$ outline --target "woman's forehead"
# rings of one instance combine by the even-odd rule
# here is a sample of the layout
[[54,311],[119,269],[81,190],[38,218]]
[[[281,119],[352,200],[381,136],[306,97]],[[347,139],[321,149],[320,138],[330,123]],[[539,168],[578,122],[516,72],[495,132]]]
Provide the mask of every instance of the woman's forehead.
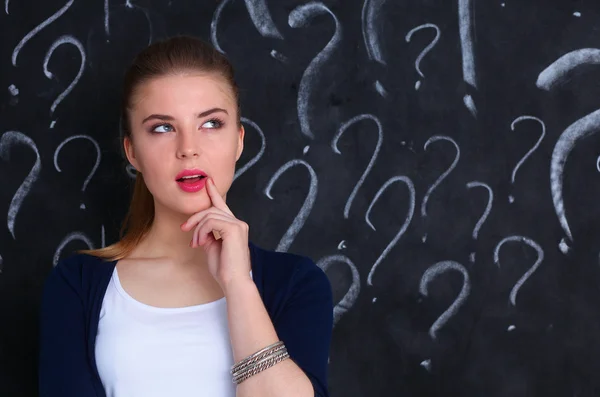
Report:
[[214,75],[200,74],[178,74],[164,76],[153,78],[140,84],[135,91],[130,103],[132,107],[143,108],[157,106],[180,106],[185,105],[210,107],[214,106],[231,108],[236,106],[232,90],[228,83],[222,78]]

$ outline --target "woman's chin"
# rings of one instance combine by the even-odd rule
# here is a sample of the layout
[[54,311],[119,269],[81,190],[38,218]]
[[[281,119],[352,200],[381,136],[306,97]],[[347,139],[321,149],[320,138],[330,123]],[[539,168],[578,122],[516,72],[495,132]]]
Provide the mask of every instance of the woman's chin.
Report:
[[155,210],[161,211],[161,207],[168,212],[177,213],[186,216],[190,216],[196,213],[211,207],[211,202],[209,198],[205,196],[199,196],[197,197],[189,197],[182,199],[173,200],[172,197],[166,200],[155,200]]
[[210,203],[208,203],[204,200],[197,200],[196,202],[192,202],[188,203],[187,202],[185,206],[179,206],[176,211],[185,215],[190,216],[196,213],[206,209],[210,208]]

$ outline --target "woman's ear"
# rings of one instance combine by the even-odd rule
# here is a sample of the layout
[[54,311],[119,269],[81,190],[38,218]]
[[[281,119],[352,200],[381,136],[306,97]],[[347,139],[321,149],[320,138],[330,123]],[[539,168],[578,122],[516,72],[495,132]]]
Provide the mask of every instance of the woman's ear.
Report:
[[244,145],[244,141],[245,131],[243,126],[241,126],[239,131],[238,148],[237,147],[236,161],[239,159],[243,151]]
[[136,170],[140,171],[138,167],[137,161],[135,157],[135,153],[133,145],[133,143],[130,137],[124,137],[123,142],[125,154],[129,162]]

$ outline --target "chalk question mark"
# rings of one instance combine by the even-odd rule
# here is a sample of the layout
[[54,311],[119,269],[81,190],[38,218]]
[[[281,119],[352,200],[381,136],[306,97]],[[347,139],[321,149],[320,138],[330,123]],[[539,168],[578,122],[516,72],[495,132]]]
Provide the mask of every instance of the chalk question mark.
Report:
[[[272,19],[265,0],[245,0],[246,6],[252,21],[254,25],[262,36],[272,38],[283,40],[283,36],[278,30]],[[218,24],[220,20],[223,9],[229,2],[229,0],[224,0],[220,2],[215,11],[211,23],[211,41],[214,47],[223,54],[226,54],[219,44],[217,35],[218,29]],[[288,60],[286,56],[273,49],[270,54],[273,58],[285,63]]]
[[[415,62],[415,67],[420,76],[423,78],[425,77],[420,68],[420,63],[424,57],[435,45],[438,41],[440,36],[440,30],[435,24],[427,23],[416,27],[410,30],[407,34],[405,38],[406,42],[410,42],[412,35],[417,31],[428,28],[432,28],[436,31],[436,35],[429,45],[423,49],[417,58]],[[415,90],[419,89],[421,84],[421,80],[418,80],[415,85]]]
[[[458,0],[459,33],[460,37],[462,58],[463,74],[463,80],[467,83],[469,87],[476,90],[477,88],[475,65],[475,57],[473,47],[473,41],[472,37],[473,33],[473,19],[471,11],[471,0]],[[472,96],[468,93],[464,95],[463,100],[464,104],[475,118],[477,115],[477,110]]]
[[223,54],[227,54],[221,47],[218,41],[218,24],[220,20],[222,12],[225,7],[231,0],[223,0],[219,2],[216,8],[211,21],[210,35],[212,44],[217,50]]
[[329,8],[320,2],[310,2],[296,7],[290,13],[288,19],[288,23],[290,27],[295,28],[306,26],[312,18],[318,15],[326,13],[330,14],[335,22],[335,33],[327,44],[313,59],[307,67],[304,72],[299,85],[297,104],[297,110],[302,133],[311,139],[315,139],[310,127],[309,104],[312,96],[313,86],[318,85],[317,76],[317,72],[331,56],[333,52],[341,40],[342,36],[342,27],[334,13],[329,10]]
[[537,251],[537,257],[536,261],[530,269],[519,279],[510,292],[510,301],[514,307],[516,304],[516,296],[522,286],[535,271],[537,270],[544,258],[544,252],[540,245],[531,239],[523,236],[509,236],[500,241],[497,245],[494,251],[494,262],[499,268],[500,266],[499,253],[502,246],[507,242],[519,242],[528,245]]
[[450,307],[444,311],[432,325],[429,330],[429,334],[435,341],[438,332],[456,313],[466,300],[470,292],[470,281],[468,273],[464,266],[457,262],[448,260],[449,261],[442,261],[435,264],[426,270],[421,279],[419,290],[420,293],[426,297],[428,296],[428,287],[429,283],[438,276],[450,270],[454,270],[460,272],[463,276],[463,285],[459,294]]
[[[538,148],[542,141],[545,135],[546,128],[544,122],[540,119],[533,116],[529,116],[525,115],[517,118],[511,123],[511,130],[514,131],[516,124],[524,120],[533,120],[538,122],[542,127],[542,132],[540,137],[536,143],[521,159],[514,168],[512,174],[511,179],[511,183],[514,185],[516,174],[519,169],[522,165],[532,154]],[[513,203],[515,199],[513,195],[509,195],[509,202]]]
[[[83,242],[87,245],[88,249],[95,249],[92,240],[84,233],[79,231],[75,231],[68,234],[59,244],[55,252],[53,259],[53,266],[56,266],[60,259],[60,257],[65,246],[71,242],[78,240]],[[101,247],[104,248],[105,246],[105,229],[104,225],[101,225]]]
[[[375,271],[381,262],[385,259],[387,255],[406,231],[411,221],[415,211],[415,197],[416,195],[414,185],[410,178],[403,176],[396,176],[391,178],[382,185],[371,202],[365,214],[365,222],[374,230],[376,230],[369,218],[372,208],[383,193],[394,183],[401,182],[405,184],[409,192],[409,208],[408,208],[405,220],[398,232],[380,255],[373,265],[368,275],[367,282],[368,286],[372,286],[372,279]],[[376,298],[372,300],[375,302]]]
[[233,180],[234,181],[240,176],[244,173],[256,163],[262,156],[265,150],[266,145],[266,141],[265,136],[262,130],[256,123],[249,119],[241,116],[241,122],[248,125],[252,126],[255,131],[260,135],[261,139],[261,147],[258,153],[242,167],[237,170],[234,175]]
[[358,270],[352,261],[347,257],[343,255],[331,255],[321,259],[317,262],[317,266],[321,268],[325,273],[331,265],[335,263],[345,263],[350,269],[352,277],[352,282],[348,290],[344,296],[335,306],[333,312],[334,319],[333,323],[334,327],[336,324],[345,313],[351,309],[357,300],[360,292],[360,278]]
[[[13,51],[12,56],[12,62],[13,66],[17,66],[17,58],[21,50],[26,43],[34,36],[47,26],[58,19],[61,16],[70,8],[74,1],[75,0],[69,0],[64,6],[55,13],[48,18],[37,26],[26,35],[16,46]],[[8,6],[5,7],[8,9]]]
[[[467,183],[466,187],[470,189],[474,187],[482,187],[486,189],[488,193],[488,201],[485,209],[483,213],[473,229],[472,236],[473,240],[477,240],[479,231],[487,219],[492,208],[493,200],[493,192],[490,186],[482,182],[472,181],[472,182]],[[470,260],[473,264],[475,260],[475,252],[470,253]]]
[[[127,163],[125,167],[125,170],[128,177],[135,181],[138,172],[133,165],[128,162]],[[123,126],[122,124],[123,120],[121,117],[119,120],[119,132],[120,130],[122,134],[123,132]]]
[[137,175],[137,171],[131,164],[127,164],[125,168],[125,170],[127,174],[130,178],[135,180]]
[[376,116],[369,114],[363,114],[354,117],[348,121],[342,124],[337,133],[333,138],[331,144],[332,151],[340,155],[341,153],[338,147],[338,141],[347,129],[352,125],[363,120],[372,120],[377,125],[378,131],[378,139],[371,158],[365,170],[356,184],[346,202],[343,213],[345,219],[348,219],[350,207],[358,191],[364,182],[364,181],[371,170],[375,162],[381,147],[383,138],[382,126],[380,121]]
[[[110,15],[109,6],[109,0],[104,0],[104,18],[105,32],[106,36],[110,36],[110,24],[109,19]],[[107,38],[107,42],[109,41]]]
[[365,0],[363,5],[361,17],[361,25],[363,37],[369,60],[374,60],[382,65],[386,65],[382,52],[380,42],[382,24],[378,21],[382,5],[387,0]]
[[[440,184],[452,171],[456,166],[460,158],[460,148],[456,142],[451,138],[447,136],[436,135],[429,138],[424,145],[424,150],[426,150],[431,143],[444,140],[450,142],[455,146],[456,152],[455,157],[452,163],[446,171],[442,173],[434,183],[430,186],[425,195],[422,202],[421,209],[421,215],[424,219],[427,215],[427,205],[429,198],[432,193]],[[422,239],[423,242],[425,242],[427,238],[427,234],[425,234]]]
[[[380,12],[383,4],[386,0],[365,0],[362,10],[361,21],[362,33],[369,60],[374,60],[382,65],[388,65],[384,59],[381,48],[381,30],[382,24],[379,20],[380,16]],[[383,97],[387,97],[387,92],[379,80],[376,79],[375,86],[376,91]]]
[[19,100],[18,96],[19,94],[19,90],[14,84],[10,84],[12,85],[9,85],[8,90],[11,96],[9,103],[13,106],[17,105],[17,104]]
[[[600,109],[599,109],[577,120],[563,131],[556,143],[552,154],[550,172],[550,176],[552,199],[558,219],[568,239],[572,242],[573,238],[565,213],[563,194],[563,184],[564,168],[569,155],[578,142],[596,133],[600,128]],[[562,56],[541,72],[536,83],[537,87],[548,91],[561,82],[565,81],[571,72],[581,66],[600,64],[600,49],[587,49],[574,50]],[[564,237],[559,244],[559,248],[564,255],[571,249]]]
[[59,103],[71,92],[82,76],[86,59],[85,51],[81,43],[74,37],[70,35],[64,35],[60,37],[52,44],[45,57],[43,66],[45,75],[48,79],[52,79],[54,76],[52,72],[48,70],[48,63],[57,47],[64,44],[72,44],[80,51],[81,59],[80,67],[77,75],[70,84],[55,100],[51,106],[51,114],[54,112]]
[[265,0],[245,0],[246,6],[251,18],[252,22],[263,37],[269,37],[283,40],[283,36],[278,30],[272,18]]
[[276,247],[275,251],[280,252],[287,252],[293,241],[303,226],[311,211],[315,202],[318,189],[318,180],[317,175],[312,167],[308,163],[303,160],[297,159],[293,159],[286,163],[276,171],[269,181],[263,193],[272,201],[271,191],[272,187],[282,174],[292,167],[302,165],[308,170],[310,177],[310,181],[309,190],[302,206],[293,221]]
[[57,265],[60,259],[61,254],[65,246],[69,243],[73,241],[78,240],[83,242],[87,245],[88,249],[95,249],[94,244],[88,236],[82,232],[75,231],[68,234],[59,244],[55,252],[53,259],[53,266]]
[[[55,169],[59,172],[63,172],[58,164],[58,157],[61,150],[66,143],[75,139],[85,139],[90,141],[94,146],[96,150],[96,161],[91,171],[85,180],[80,191],[84,192],[90,180],[93,176],[97,169],[100,163],[101,159],[101,152],[99,144],[91,137],[87,135],[75,135],[70,137],[69,137],[59,144],[54,154],[54,163]],[[84,209],[86,208],[84,203],[81,203],[80,208]]]
[[0,157],[6,161],[10,161],[10,151],[12,146],[19,144],[26,145],[34,151],[36,155],[36,160],[28,175],[16,191],[10,203],[7,218],[7,227],[15,240],[14,226],[16,217],[26,196],[28,195],[34,182],[38,179],[41,168],[41,164],[40,155],[37,147],[33,140],[21,132],[15,131],[6,131],[0,138]]
[[[113,8],[112,14],[109,7],[109,0],[104,0],[104,32],[106,37],[106,42],[109,43],[110,41],[109,37],[110,35],[110,21],[111,15],[124,10],[121,9],[125,8],[126,13],[130,10],[137,10],[141,11],[144,15],[148,26],[148,38],[147,45],[150,45],[152,43],[154,34],[154,29],[150,13],[148,9],[131,3],[131,0],[126,0],[124,4],[118,5],[116,10]],[[88,35],[88,49],[90,49],[90,41]]]

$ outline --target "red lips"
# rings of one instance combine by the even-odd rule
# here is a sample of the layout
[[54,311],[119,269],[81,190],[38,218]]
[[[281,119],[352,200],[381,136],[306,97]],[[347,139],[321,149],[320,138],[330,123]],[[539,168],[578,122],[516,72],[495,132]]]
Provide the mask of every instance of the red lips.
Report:
[[196,176],[205,177],[208,175],[203,171],[199,169],[197,169],[193,168],[195,169],[185,169],[180,172],[176,175],[175,180],[179,180],[184,177],[192,176]]

